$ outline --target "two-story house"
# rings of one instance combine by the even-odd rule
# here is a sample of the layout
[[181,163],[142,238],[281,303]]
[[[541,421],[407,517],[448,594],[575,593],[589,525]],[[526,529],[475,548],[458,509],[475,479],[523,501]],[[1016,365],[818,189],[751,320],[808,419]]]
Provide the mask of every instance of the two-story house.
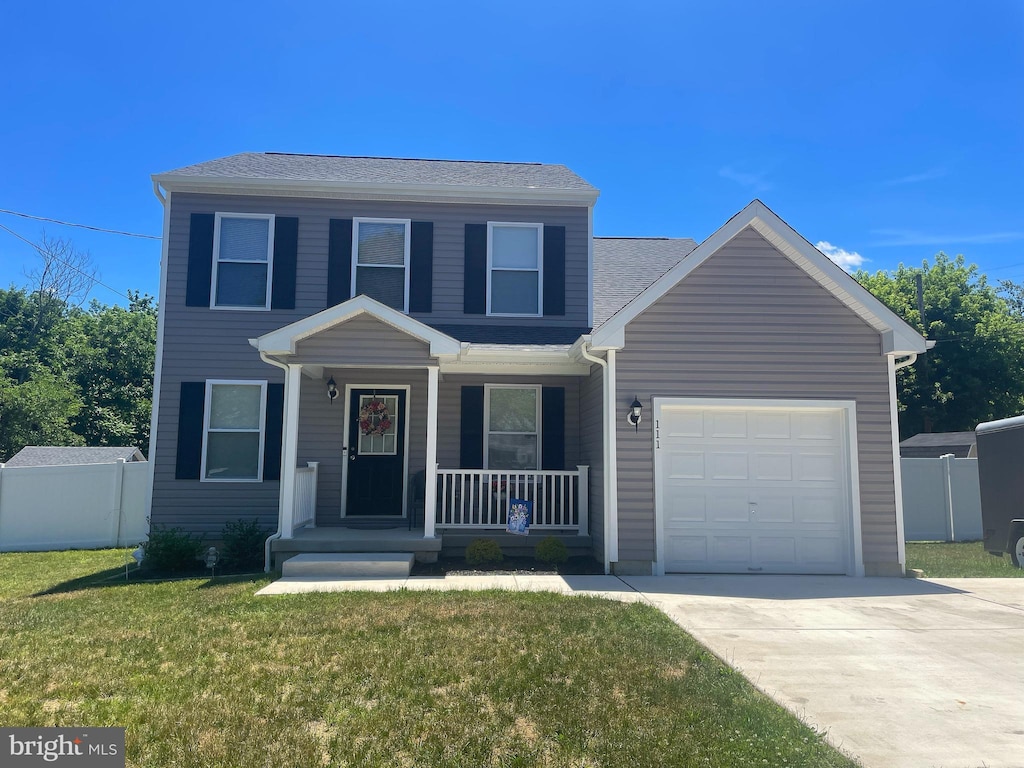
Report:
[[387,549],[428,556],[480,534],[504,531],[510,498],[533,501],[532,532],[558,534],[620,573],[681,571],[890,574],[903,572],[894,370],[925,350],[925,341],[757,200],[699,245],[690,240],[594,238],[593,215],[598,190],[561,165],[245,153],[153,176],[165,212],[152,447],[151,521],[217,536],[226,521],[255,517],[277,530],[267,547],[277,561],[293,552]]

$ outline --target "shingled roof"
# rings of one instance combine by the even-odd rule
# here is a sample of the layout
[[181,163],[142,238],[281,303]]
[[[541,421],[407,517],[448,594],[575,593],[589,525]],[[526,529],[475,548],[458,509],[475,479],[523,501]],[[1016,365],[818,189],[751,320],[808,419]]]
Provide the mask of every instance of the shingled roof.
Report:
[[598,191],[564,165],[518,162],[463,161],[409,158],[348,156],[247,152],[183,167],[154,176],[159,181],[175,178],[199,178],[229,180],[297,181],[334,183],[485,187],[520,189]]
[[594,327],[597,328],[678,263],[698,245],[694,240],[687,238],[620,238],[596,237],[593,244],[594,256]]
[[14,455],[4,466],[11,467],[50,466],[112,463],[121,457],[127,461],[146,461],[143,455],[136,447],[112,447],[38,446],[27,446]]

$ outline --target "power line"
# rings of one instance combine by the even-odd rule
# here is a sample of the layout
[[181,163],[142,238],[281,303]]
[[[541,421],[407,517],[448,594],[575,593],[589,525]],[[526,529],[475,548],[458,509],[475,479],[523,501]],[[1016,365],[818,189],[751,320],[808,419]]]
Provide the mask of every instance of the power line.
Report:
[[52,258],[85,277],[93,282],[122,297],[131,301],[131,297],[97,279],[94,275],[89,274],[52,253],[46,251],[40,246],[4,225],[0,223],[0,228],[29,245],[39,252],[45,258]]
[[68,222],[49,217],[45,217],[4,209],[0,209],[0,213],[16,216],[29,219],[53,223],[64,226],[75,227],[105,233],[138,238],[154,240],[160,240],[161,238],[157,236],[110,229],[88,225]]

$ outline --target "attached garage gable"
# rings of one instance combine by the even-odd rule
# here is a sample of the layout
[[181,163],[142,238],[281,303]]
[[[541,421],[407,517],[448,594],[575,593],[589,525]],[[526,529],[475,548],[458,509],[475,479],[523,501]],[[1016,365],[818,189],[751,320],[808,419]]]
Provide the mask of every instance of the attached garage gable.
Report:
[[658,561],[666,572],[855,574],[860,559],[854,555],[856,526],[852,522],[851,443],[847,417],[854,409],[854,403],[822,403],[692,400],[680,398],[655,399],[655,477],[659,543]]

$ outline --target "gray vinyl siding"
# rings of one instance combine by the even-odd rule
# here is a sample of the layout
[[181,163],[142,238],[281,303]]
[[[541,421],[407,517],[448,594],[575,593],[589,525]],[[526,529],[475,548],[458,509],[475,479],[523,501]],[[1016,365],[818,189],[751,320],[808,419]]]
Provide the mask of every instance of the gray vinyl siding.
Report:
[[592,537],[594,555],[599,560],[604,560],[604,500],[603,429],[602,409],[603,403],[603,369],[598,365],[593,365],[590,376],[580,380],[579,426],[581,464],[586,464],[590,466],[589,508],[590,533]]
[[430,356],[427,344],[368,315],[361,315],[298,343],[296,347],[296,354],[289,358],[289,362],[322,365],[418,365],[437,364]]
[[[175,525],[199,532],[219,533],[226,520],[255,516],[265,525],[276,527],[279,483],[209,483],[175,479],[179,393],[181,382],[219,378],[283,381],[283,371],[264,363],[248,341],[326,308],[329,219],[362,216],[394,217],[434,222],[433,313],[413,316],[435,323],[585,326],[587,318],[587,252],[588,218],[586,207],[405,203],[174,193],[171,201],[160,400],[154,461],[153,524]],[[215,310],[185,306],[190,218],[193,213],[235,212],[266,213],[299,217],[295,309],[262,311]],[[501,220],[537,222],[566,226],[566,316],[553,318],[490,318],[463,315],[464,224]],[[389,364],[417,364],[425,359],[425,347],[419,342],[373,328],[374,341],[364,346],[359,361],[370,365],[389,357]],[[323,443],[329,422],[307,425],[308,441],[300,446],[300,460],[340,461],[340,453]],[[340,467],[321,466],[326,492],[318,504],[318,514],[325,514],[335,498],[340,509]],[[425,405],[425,372],[407,371],[403,381],[414,381],[413,402]],[[309,414],[327,404],[326,397],[302,398]],[[419,446],[425,442],[410,435],[410,470]],[[336,400],[331,418],[343,419],[344,404]],[[323,382],[303,381],[303,393],[323,386]],[[314,352],[314,341],[302,344],[302,353]],[[425,418],[425,410],[413,407],[414,418]],[[399,380],[375,375],[376,384]]]
[[655,553],[654,485],[651,398],[662,396],[691,397],[856,400],[863,548],[866,573],[892,571],[898,560],[887,362],[882,354],[879,334],[751,229],[747,228],[626,327],[625,347],[617,356],[617,413],[625,413],[633,397],[637,395],[647,411],[637,434],[620,419],[617,436],[618,462],[619,560],[654,560]]
[[[426,322],[450,325],[459,323],[582,327],[588,324],[588,209],[584,207],[421,203],[386,201],[358,201],[252,196],[234,196],[175,193],[172,197],[167,303],[169,312],[166,319],[168,329],[189,327],[202,333],[239,327],[230,317],[262,315],[264,320],[242,321],[242,327],[266,327],[268,331],[326,308],[329,220],[333,218],[374,217],[401,218],[434,223],[433,284],[432,312],[411,315]],[[245,312],[216,311],[217,318],[207,318],[208,310],[184,307],[189,221],[191,212],[269,213],[299,218],[299,229],[296,304],[295,311]],[[566,227],[566,316],[539,318],[492,318],[463,314],[463,285],[465,224],[507,221],[542,223]]]

